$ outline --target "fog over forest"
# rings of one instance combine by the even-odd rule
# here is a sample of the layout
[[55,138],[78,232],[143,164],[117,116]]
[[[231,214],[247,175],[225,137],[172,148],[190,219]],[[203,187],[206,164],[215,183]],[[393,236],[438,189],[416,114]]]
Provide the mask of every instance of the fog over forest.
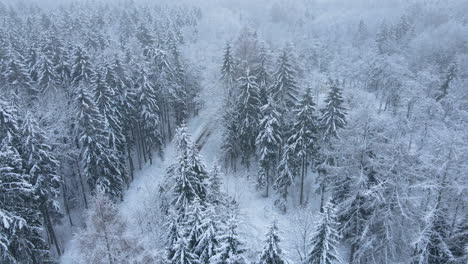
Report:
[[30,0],[0,0],[0,264],[423,264],[468,264],[468,0]]

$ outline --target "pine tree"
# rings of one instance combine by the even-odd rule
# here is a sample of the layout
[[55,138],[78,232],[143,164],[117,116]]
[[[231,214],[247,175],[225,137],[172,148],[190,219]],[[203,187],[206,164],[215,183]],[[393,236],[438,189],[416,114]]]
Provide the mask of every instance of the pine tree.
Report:
[[171,258],[170,263],[173,264],[196,264],[200,263],[196,255],[190,251],[190,249],[188,245],[188,243],[184,238],[180,238],[175,245],[175,252],[173,257]]
[[237,130],[239,140],[238,144],[241,152],[242,163],[248,167],[250,164],[250,158],[255,152],[255,142],[258,132],[258,126],[260,115],[260,110],[259,91],[254,76],[251,75],[249,69],[247,69],[244,75],[238,80],[240,85],[240,93],[236,102],[237,122],[238,127]]
[[261,90],[263,89],[265,90],[270,86],[271,78],[270,73],[268,67],[268,61],[266,48],[263,44],[260,49],[259,56],[259,61],[256,65],[254,72],[258,85]]
[[274,80],[273,84],[270,90],[273,97],[280,105],[281,112],[286,112],[288,108],[294,107],[297,101],[298,89],[297,74],[292,64],[291,59],[292,61],[291,54],[285,48],[279,57],[277,65],[277,69],[273,76]]
[[89,57],[86,53],[81,47],[77,47],[74,52],[73,57],[72,72],[71,77],[72,83],[77,87],[80,83],[89,84],[91,83],[94,72]]
[[259,132],[256,140],[256,144],[259,156],[259,163],[260,167],[257,185],[260,187],[266,186],[266,194],[267,198],[269,194],[270,178],[275,178],[271,174],[274,170],[274,166],[277,160],[277,155],[281,147],[282,137],[282,131],[280,127],[280,121],[281,117],[276,104],[271,97],[269,98],[267,104],[261,107],[261,114],[262,118],[259,124]]
[[139,106],[138,110],[140,118],[140,122],[139,126],[141,131],[143,150],[148,157],[152,164],[152,154],[154,150],[158,150],[161,153],[162,142],[160,134],[160,109],[158,105],[158,94],[148,78],[148,76],[143,69],[140,73],[140,77],[136,82],[138,89],[138,100]]
[[342,91],[339,86],[337,81],[330,81],[331,89],[325,100],[326,105],[324,109],[321,110],[322,114],[319,120],[324,140],[328,141],[335,137],[338,137],[338,130],[343,128],[346,124],[346,109],[343,105],[344,99],[342,96]]
[[61,180],[58,175],[59,163],[53,153],[51,148],[47,143],[47,139],[44,132],[37,123],[32,114],[28,113],[22,125],[21,131],[22,133],[21,152],[23,163],[23,167],[30,178],[29,181],[34,188],[33,190],[36,197],[34,203],[38,205],[43,217],[43,222],[54,245],[56,246],[57,252],[60,256],[61,252],[52,222],[54,220],[60,219],[61,215],[57,199],[60,193],[60,186]]
[[340,237],[336,229],[337,227],[335,211],[334,205],[329,201],[324,207],[323,213],[321,213],[319,222],[315,233],[312,238],[311,243],[312,248],[307,258],[307,264],[326,264],[341,263],[342,261],[338,253],[337,248],[339,241]]
[[236,68],[232,53],[231,47],[229,43],[226,43],[226,44],[223,57],[223,64],[221,69],[222,79],[225,83],[229,92],[232,92],[233,87],[236,80]]
[[246,262],[243,256],[243,254],[245,251],[243,243],[240,238],[238,234],[237,228],[239,223],[236,217],[230,216],[227,222],[226,230],[223,230],[222,235],[219,237],[220,241],[220,246],[216,249],[216,253],[211,259],[210,263],[215,264],[245,264]]
[[126,149],[126,139],[123,133],[122,123],[123,115],[119,104],[120,102],[114,87],[112,87],[105,81],[106,77],[110,78],[110,68],[106,67],[103,76],[98,72],[95,76],[93,82],[93,88],[95,101],[98,108],[105,121],[108,125],[109,143],[109,147],[115,150],[119,163],[118,168],[124,178],[127,178],[127,168],[125,155]]
[[176,130],[175,144],[177,147],[177,153],[176,162],[168,169],[168,176],[174,180],[172,189],[174,197],[171,203],[176,211],[181,217],[185,217],[190,207],[195,200],[199,200],[203,203],[206,197],[206,185],[205,181],[207,174],[200,160],[196,149],[191,141],[185,125],[184,124]]
[[2,74],[3,78],[6,82],[7,86],[12,87],[17,95],[20,93],[20,89],[25,89],[26,94],[33,94],[37,91],[32,87],[32,81],[26,66],[24,64],[21,57],[15,53],[10,52],[10,60],[6,65],[5,70]]
[[223,132],[223,136],[224,142],[222,148],[226,158],[226,165],[229,166],[235,170],[237,160],[240,155],[239,140],[237,119],[237,114],[234,102],[227,102],[226,110],[223,116],[223,125],[224,129]]
[[189,207],[189,211],[187,215],[187,219],[185,223],[187,228],[186,232],[186,236],[187,246],[190,251],[194,252],[196,246],[199,242],[201,236],[203,232],[202,227],[202,218],[204,213],[204,209],[199,200],[195,200]]
[[275,179],[274,188],[281,196],[281,200],[276,201],[277,206],[283,211],[286,212],[286,202],[289,192],[289,188],[292,184],[296,175],[297,161],[294,156],[293,149],[287,144],[283,147],[283,151],[281,159],[277,168],[278,172],[277,178]]
[[52,61],[48,58],[46,54],[42,54],[39,58],[39,59],[37,63],[37,81],[38,85],[40,88],[41,92],[44,92],[51,88],[55,88],[58,79],[56,75],[56,72],[53,66]]
[[292,134],[288,140],[289,143],[293,149],[295,154],[300,161],[300,167],[301,169],[300,174],[301,178],[300,187],[300,204],[303,204],[304,200],[304,184],[308,166],[315,156],[318,146],[317,142],[318,128],[318,122],[315,113],[315,104],[311,95],[311,90],[307,89],[302,99],[298,104],[295,110],[295,120],[292,129]]
[[221,168],[217,165],[215,164],[210,172],[208,177],[207,196],[207,200],[210,204],[219,205],[224,203],[225,202],[225,198],[221,190],[222,181],[221,177]]
[[0,224],[0,259],[2,263],[42,263],[48,260],[48,253],[46,244],[42,237],[41,231],[42,231],[41,225],[40,212],[34,198],[34,187],[30,183],[30,179],[29,175],[23,173],[22,160],[16,148],[12,144],[9,138],[3,138],[0,144],[0,216],[3,221]]
[[444,208],[441,200],[442,190],[439,190],[438,198],[436,206],[431,210],[426,218],[426,222],[423,230],[419,238],[416,242],[414,251],[413,264],[420,264],[425,263],[429,264],[450,263],[454,262],[455,259],[449,245],[449,235],[451,231],[451,228],[447,220],[448,211]]
[[78,91],[77,101],[78,109],[77,115],[78,119],[78,125],[77,138],[80,145],[81,152],[80,156],[84,174],[88,181],[91,190],[93,193],[97,186],[102,189],[107,193],[119,198],[122,194],[124,180],[122,174],[119,170],[119,163],[114,149],[109,147],[109,140],[108,125],[96,106],[89,93],[81,86]]
[[0,95],[0,141],[6,138],[11,141],[17,144],[20,136],[19,133],[19,122],[17,118],[18,110],[16,106],[11,103],[12,102]]
[[209,206],[206,210],[203,216],[201,224],[201,228],[203,231],[199,238],[198,244],[197,244],[194,252],[198,255],[201,263],[205,264],[209,264],[211,258],[215,255],[216,251],[220,244],[219,236],[220,230],[220,224],[217,218],[217,214],[213,206]]
[[171,260],[174,256],[175,252],[176,243],[180,240],[183,235],[183,219],[174,211],[170,211],[169,214],[168,220],[166,223],[167,240],[166,251],[166,256],[165,256],[167,260]]
[[278,233],[278,228],[275,221],[270,228],[266,236],[265,245],[258,261],[257,264],[284,264],[288,262],[284,258],[282,251],[279,246],[280,241],[281,241],[280,237]]

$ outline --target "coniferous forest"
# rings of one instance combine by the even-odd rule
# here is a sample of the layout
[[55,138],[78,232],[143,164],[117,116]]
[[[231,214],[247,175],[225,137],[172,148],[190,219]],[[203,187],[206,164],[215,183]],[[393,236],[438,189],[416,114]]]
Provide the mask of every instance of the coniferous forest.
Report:
[[435,0],[294,0],[182,0],[178,1],[112,0],[0,0],[0,264],[291,264],[463,264],[468,262],[468,3],[464,0],[439,1]]

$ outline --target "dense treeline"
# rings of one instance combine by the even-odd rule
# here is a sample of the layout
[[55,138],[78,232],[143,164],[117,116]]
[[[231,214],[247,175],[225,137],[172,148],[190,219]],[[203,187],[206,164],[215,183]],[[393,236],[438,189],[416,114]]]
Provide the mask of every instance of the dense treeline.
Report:
[[70,4],[43,11],[38,6],[21,3],[8,5],[0,3],[0,121],[1,163],[0,240],[0,263],[53,263],[54,256],[62,253],[63,245],[59,244],[54,226],[66,218],[71,226],[83,220],[73,218],[72,212],[88,208],[90,195],[103,191],[115,201],[123,198],[123,191],[133,178],[134,170],[154,161],[153,152],[162,155],[162,146],[172,139],[174,128],[190,116],[196,114],[200,106],[197,96],[199,89],[193,68],[187,65],[179,48],[184,41],[194,41],[197,36],[196,27],[201,15],[200,9],[184,6],[168,8],[156,5],[144,6],[125,1],[122,6],[88,2]]
[[[466,166],[466,120],[467,114],[466,71],[456,66],[465,62],[466,46],[458,46],[451,50],[433,50],[434,54],[420,54],[427,57],[424,65],[416,65],[414,50],[421,33],[432,26],[412,19],[410,13],[416,11],[410,8],[395,24],[382,23],[374,34],[370,32],[362,19],[355,27],[355,41],[350,46],[368,54],[341,59],[350,47],[343,43],[343,55],[338,50],[334,56],[326,57],[327,48],[315,46],[313,52],[302,50],[307,43],[287,46],[278,50],[261,41],[253,29],[245,28],[234,43],[227,43],[222,58],[221,76],[226,92],[224,123],[224,149],[226,165],[234,170],[240,165],[248,169],[257,162],[257,187],[267,196],[271,195],[270,186],[276,191],[276,206],[284,212],[296,205],[306,206],[311,195],[318,192],[322,217],[315,234],[311,239],[312,246],[309,255],[302,260],[306,263],[335,263],[341,260],[351,263],[463,263],[466,259],[466,227],[467,215],[459,210],[466,211],[466,177],[460,174]],[[310,87],[308,73],[326,77],[319,87]],[[330,63],[341,60],[349,70],[338,72]],[[422,76],[433,70],[437,80],[428,85]],[[337,248],[339,244],[349,250],[347,259],[343,260]],[[352,64],[366,64],[370,67],[356,67]]]

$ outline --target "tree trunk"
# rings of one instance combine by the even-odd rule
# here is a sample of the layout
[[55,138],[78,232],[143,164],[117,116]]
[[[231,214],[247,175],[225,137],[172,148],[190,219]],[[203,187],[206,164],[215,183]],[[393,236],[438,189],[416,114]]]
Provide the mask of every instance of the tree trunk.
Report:
[[55,245],[58,256],[61,256],[61,250],[58,244],[58,241],[56,236],[55,231],[51,222],[50,217],[46,203],[43,203],[42,205],[42,209],[44,220],[48,233],[51,238],[53,244]]
[[62,182],[62,195],[63,195],[65,211],[67,215],[69,220],[70,226],[73,226],[73,223],[71,218],[69,206],[67,196],[67,187],[65,183],[66,182]]
[[80,165],[77,159],[76,161],[76,165],[79,178],[79,180],[82,190],[83,198],[86,210],[87,208],[88,210],[88,204],[85,191],[85,188],[83,183],[83,179],[81,174]]
[[266,197],[269,197],[269,183],[270,185],[269,178],[269,170],[266,170]]
[[133,160],[131,154],[131,148],[129,143],[128,142],[126,143],[127,147],[127,154],[130,170],[130,175],[132,182],[134,179],[134,167]]
[[300,192],[300,205],[303,205],[304,182],[305,178],[305,157],[302,158],[301,171],[301,175]]

